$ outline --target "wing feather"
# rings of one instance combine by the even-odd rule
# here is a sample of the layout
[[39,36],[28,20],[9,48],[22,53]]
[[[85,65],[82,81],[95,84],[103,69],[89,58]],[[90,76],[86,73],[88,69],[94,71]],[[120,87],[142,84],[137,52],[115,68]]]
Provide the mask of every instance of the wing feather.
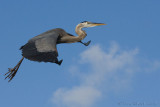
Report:
[[33,38],[28,41],[28,43],[21,47],[22,51],[22,56],[23,56],[28,59],[33,61],[44,62],[55,62],[57,59],[58,54],[56,46],[57,40],[59,36],[59,34],[53,30],[51,33],[51,31],[46,33],[44,33]]

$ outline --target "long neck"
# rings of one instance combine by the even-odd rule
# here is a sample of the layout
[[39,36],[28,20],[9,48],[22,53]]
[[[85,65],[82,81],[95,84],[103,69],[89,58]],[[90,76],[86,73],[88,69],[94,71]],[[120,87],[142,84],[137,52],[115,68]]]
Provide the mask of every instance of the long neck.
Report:
[[58,45],[60,43],[72,43],[79,42],[84,39],[87,35],[85,32],[85,31],[82,30],[83,26],[80,24],[79,23],[76,27],[75,32],[76,32],[78,36],[68,35],[70,34],[64,34],[67,36],[64,36],[62,35],[61,39],[57,41]]
[[85,31],[81,29],[84,27],[80,24],[79,23],[76,27],[75,31],[78,36],[77,37],[78,40],[80,41],[84,39],[87,35]]

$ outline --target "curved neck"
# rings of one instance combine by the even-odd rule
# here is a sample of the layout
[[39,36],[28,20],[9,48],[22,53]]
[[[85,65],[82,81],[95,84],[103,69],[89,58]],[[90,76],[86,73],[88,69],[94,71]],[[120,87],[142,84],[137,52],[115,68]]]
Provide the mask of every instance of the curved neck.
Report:
[[87,35],[85,31],[81,29],[83,28],[82,24],[78,24],[75,29],[75,31],[78,36],[77,37],[80,41],[84,39]]
[[84,39],[87,35],[85,32],[85,31],[82,30],[83,26],[82,24],[78,24],[76,27],[75,31],[78,36],[74,36],[67,33],[65,35],[67,36],[63,36],[62,34],[62,37],[57,41],[58,45],[60,43],[72,43],[79,42]]

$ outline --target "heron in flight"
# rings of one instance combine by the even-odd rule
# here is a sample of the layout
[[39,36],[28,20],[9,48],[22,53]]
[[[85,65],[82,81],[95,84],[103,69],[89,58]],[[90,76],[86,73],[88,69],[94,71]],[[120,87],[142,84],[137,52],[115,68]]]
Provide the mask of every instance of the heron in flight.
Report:
[[25,45],[21,46],[20,50],[22,50],[22,58],[14,68],[9,68],[9,71],[4,75],[7,75],[5,79],[8,78],[10,82],[16,74],[24,58],[31,60],[31,61],[46,62],[57,63],[55,64],[61,65],[61,64],[63,60],[58,60],[58,52],[56,46],[57,44],[66,43],[73,43],[78,42],[86,46],[88,46],[89,45],[91,41],[89,41],[86,43],[82,42],[82,41],[87,35],[85,31],[81,29],[84,28],[98,26],[103,25],[107,25],[103,23],[96,23],[85,21],[80,23],[76,26],[75,31],[78,36],[75,36],[66,32],[66,31],[60,28],[53,29],[45,32],[41,34],[30,39]]

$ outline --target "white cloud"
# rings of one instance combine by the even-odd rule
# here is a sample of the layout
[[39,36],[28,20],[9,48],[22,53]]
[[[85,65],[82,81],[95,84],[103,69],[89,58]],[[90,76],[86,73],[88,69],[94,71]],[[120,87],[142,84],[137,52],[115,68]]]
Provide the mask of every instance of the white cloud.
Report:
[[159,65],[160,67],[160,63],[158,61],[151,64],[149,68],[141,68],[141,66],[139,63],[137,53],[138,55],[138,49],[128,50],[122,50],[117,44],[113,42],[110,47],[107,51],[105,51],[98,45],[93,46],[88,49],[80,54],[80,62],[79,62],[70,68],[70,72],[74,77],[74,74],[78,74],[78,78],[80,78],[80,84],[72,87],[68,89],[65,89],[61,88],[54,92],[52,100],[52,102],[58,106],[63,107],[89,107],[93,106],[96,102],[97,101],[104,96],[108,96],[103,94],[103,93],[112,92],[117,92],[128,89],[130,85],[131,79],[135,72],[141,69],[141,70],[148,69],[146,70],[153,69],[151,70],[158,68]]
[[58,89],[54,94],[53,99],[54,103],[59,104],[57,105],[61,105],[61,103],[63,107],[63,104],[68,107],[89,107],[97,98],[101,96],[101,93],[99,91],[92,87],[84,86],[79,86],[77,87],[73,87],[73,88],[68,90],[62,89]]

